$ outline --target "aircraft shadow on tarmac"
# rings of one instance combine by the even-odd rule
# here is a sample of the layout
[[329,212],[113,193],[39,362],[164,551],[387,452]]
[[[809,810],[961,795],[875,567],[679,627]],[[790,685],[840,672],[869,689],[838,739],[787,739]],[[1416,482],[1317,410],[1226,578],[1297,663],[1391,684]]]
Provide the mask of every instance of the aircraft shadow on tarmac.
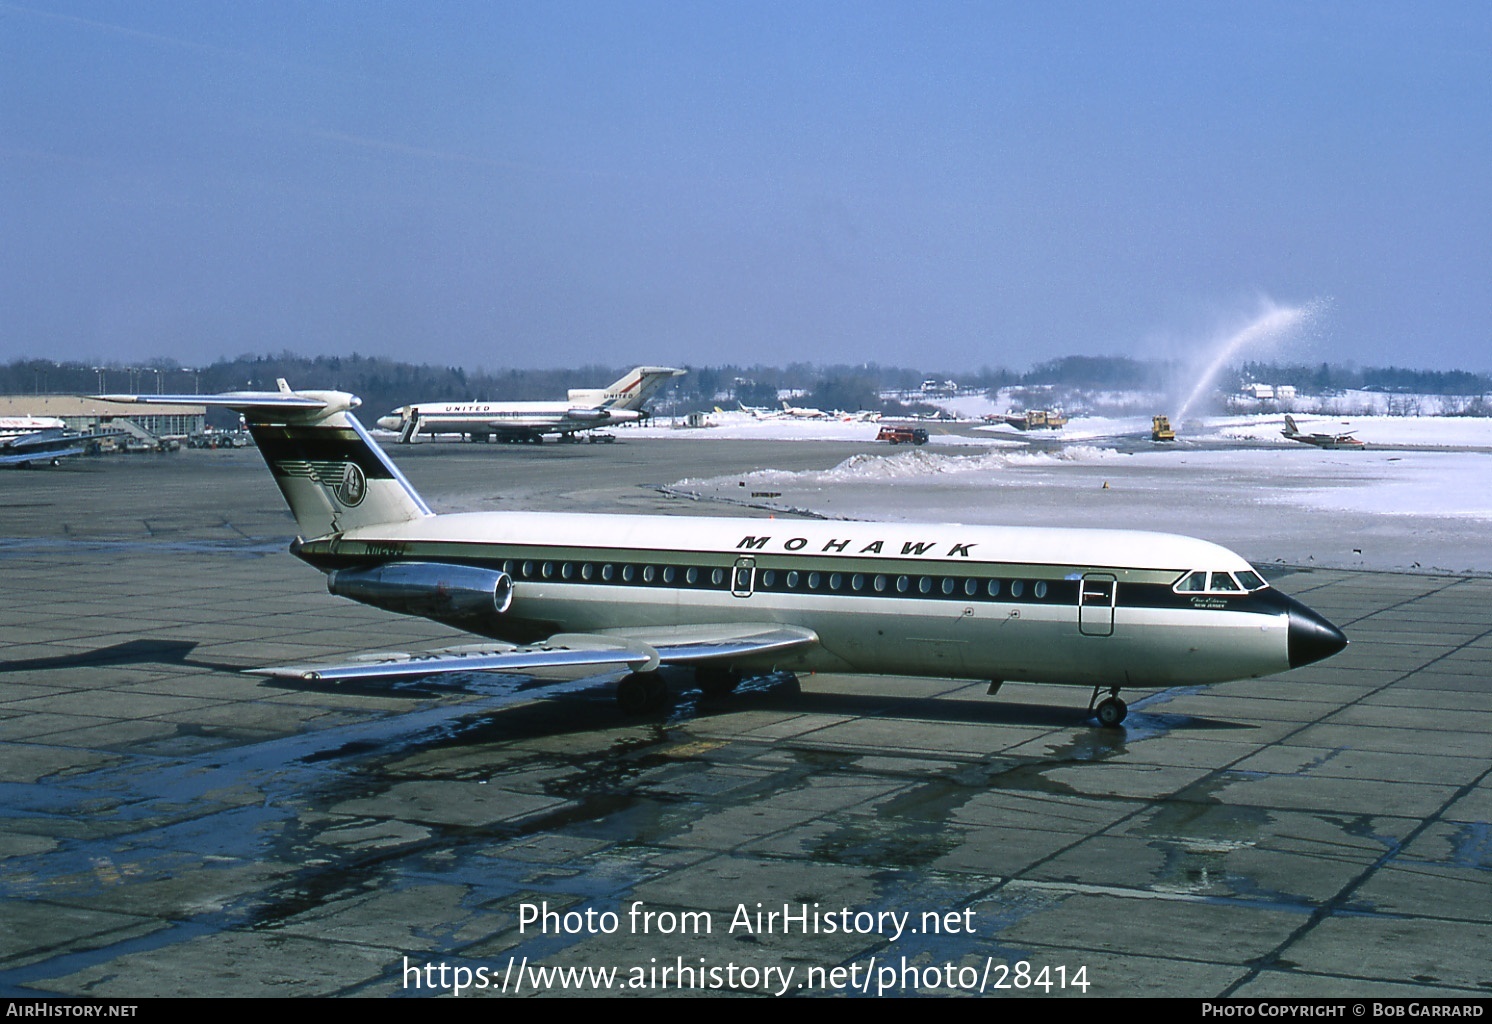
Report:
[[0,661],[0,672],[36,671],[87,666],[154,664],[178,664],[217,669],[235,667],[192,661],[188,657],[198,645],[195,641],[137,639],[94,650],[73,654]]
[[[816,693],[808,690],[790,700],[779,698],[777,706],[803,712],[868,718],[881,717],[974,724],[1056,727],[1091,724],[1091,717],[1080,703],[1054,705],[1016,704],[992,700],[983,702],[944,697],[900,697],[896,696]],[[1248,724],[1167,713],[1148,717],[1164,719],[1168,730],[1227,730],[1252,728]],[[731,709],[723,702],[718,701],[702,705],[702,713]],[[1080,687],[1073,687],[1074,696],[1086,692]],[[1143,709],[1135,709],[1131,714],[1144,715]]]
[[[712,698],[686,686],[671,686],[669,702],[651,715],[624,716],[616,709],[610,684],[591,677],[561,682],[529,676],[472,673],[432,677],[390,684],[277,679],[260,681],[261,685],[292,691],[331,692],[346,695],[421,700],[459,692],[490,697],[503,704],[544,697],[531,714],[521,715],[539,735],[615,726],[619,722],[644,723],[723,715],[739,711],[768,709],[862,718],[891,717],[923,721],[1063,728],[1089,720],[1082,706],[1020,704],[935,697],[826,693],[803,689],[791,674],[782,673],[745,679],[735,693]],[[197,642],[140,638],[91,651],[0,662],[0,673],[95,666],[178,665],[237,674],[242,666],[191,658]],[[1165,730],[1207,731],[1246,729],[1248,724],[1172,714],[1150,715],[1163,721]],[[594,705],[595,714],[577,714],[578,705]],[[485,707],[481,713],[500,711],[507,715],[519,709]]]
[[[393,696],[424,697],[461,691],[495,698],[496,703],[474,708],[474,717],[505,720],[501,731],[516,738],[590,731],[626,725],[667,725],[749,711],[769,710],[857,718],[894,718],[931,722],[1091,729],[1091,718],[1080,704],[1041,705],[935,697],[826,693],[805,689],[789,672],[745,679],[734,693],[711,697],[685,684],[671,686],[669,700],[648,715],[625,715],[617,709],[610,679],[592,676],[561,683],[527,677],[459,673],[405,684],[348,688],[347,684],[277,680],[278,684],[299,689],[319,689]],[[1253,728],[1250,724],[1167,712],[1147,712],[1139,705],[1129,726],[1112,732],[1119,737],[1161,732],[1207,732]]]

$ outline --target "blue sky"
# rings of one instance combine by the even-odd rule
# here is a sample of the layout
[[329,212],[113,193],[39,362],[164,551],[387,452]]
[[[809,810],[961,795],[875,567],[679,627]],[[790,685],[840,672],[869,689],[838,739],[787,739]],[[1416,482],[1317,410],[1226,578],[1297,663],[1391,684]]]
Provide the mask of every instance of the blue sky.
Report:
[[634,363],[872,362],[949,369],[1029,365],[1068,354],[1167,357],[1213,346],[1271,308],[1316,304],[1309,328],[1259,356],[1492,371],[1492,6],[1485,3],[626,2],[0,2],[0,356],[137,362],[164,355],[190,365],[245,353],[365,354],[482,368]]

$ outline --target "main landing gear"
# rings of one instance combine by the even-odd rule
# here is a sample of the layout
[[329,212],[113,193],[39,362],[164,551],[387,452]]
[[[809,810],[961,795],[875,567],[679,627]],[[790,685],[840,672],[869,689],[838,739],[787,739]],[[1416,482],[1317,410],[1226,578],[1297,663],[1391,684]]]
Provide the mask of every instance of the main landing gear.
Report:
[[667,685],[658,671],[630,673],[618,682],[616,693],[616,699],[623,712],[630,715],[641,715],[660,709],[667,703],[668,693]]
[[735,690],[739,685],[743,677],[739,671],[727,667],[704,665],[695,670],[695,683],[706,698],[722,698]]
[[1094,715],[1101,726],[1110,728],[1119,726],[1127,716],[1127,705],[1118,695],[1121,687],[1115,686],[1109,689],[1110,695],[1099,703],[1094,704],[1103,688],[1095,685],[1088,711]]
[[[657,711],[668,703],[669,691],[661,673],[655,670],[651,672],[633,672],[622,678],[617,685],[616,699],[623,712],[630,715],[640,715]],[[724,698],[739,686],[744,677],[740,670],[720,665],[704,665],[694,669],[695,684],[707,700]]]

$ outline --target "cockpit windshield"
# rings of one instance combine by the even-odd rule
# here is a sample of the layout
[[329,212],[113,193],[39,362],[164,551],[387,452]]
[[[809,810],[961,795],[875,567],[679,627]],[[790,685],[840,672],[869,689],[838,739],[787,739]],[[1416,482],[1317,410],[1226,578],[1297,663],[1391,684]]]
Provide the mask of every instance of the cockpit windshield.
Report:
[[1177,593],[1197,593],[1236,594],[1265,588],[1267,584],[1258,574],[1250,570],[1234,572],[1196,570],[1185,574],[1176,583],[1173,588]]
[[1251,591],[1261,589],[1268,585],[1256,572],[1245,570],[1234,574],[1245,590]]

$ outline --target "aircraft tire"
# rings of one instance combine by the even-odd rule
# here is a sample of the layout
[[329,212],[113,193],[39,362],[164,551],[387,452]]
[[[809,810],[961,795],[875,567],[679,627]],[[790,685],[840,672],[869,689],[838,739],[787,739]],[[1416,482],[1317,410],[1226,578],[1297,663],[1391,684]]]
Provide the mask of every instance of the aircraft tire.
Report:
[[1126,719],[1128,707],[1124,701],[1116,697],[1111,697],[1100,702],[1095,710],[1095,715],[1100,725],[1107,728],[1117,727]]
[[733,692],[739,685],[742,679],[741,672],[729,668],[714,666],[702,666],[695,671],[695,683],[706,698],[721,698]]
[[629,715],[643,715],[661,708],[667,700],[668,692],[667,687],[662,678],[657,672],[631,673],[618,682],[616,698],[622,711]]

